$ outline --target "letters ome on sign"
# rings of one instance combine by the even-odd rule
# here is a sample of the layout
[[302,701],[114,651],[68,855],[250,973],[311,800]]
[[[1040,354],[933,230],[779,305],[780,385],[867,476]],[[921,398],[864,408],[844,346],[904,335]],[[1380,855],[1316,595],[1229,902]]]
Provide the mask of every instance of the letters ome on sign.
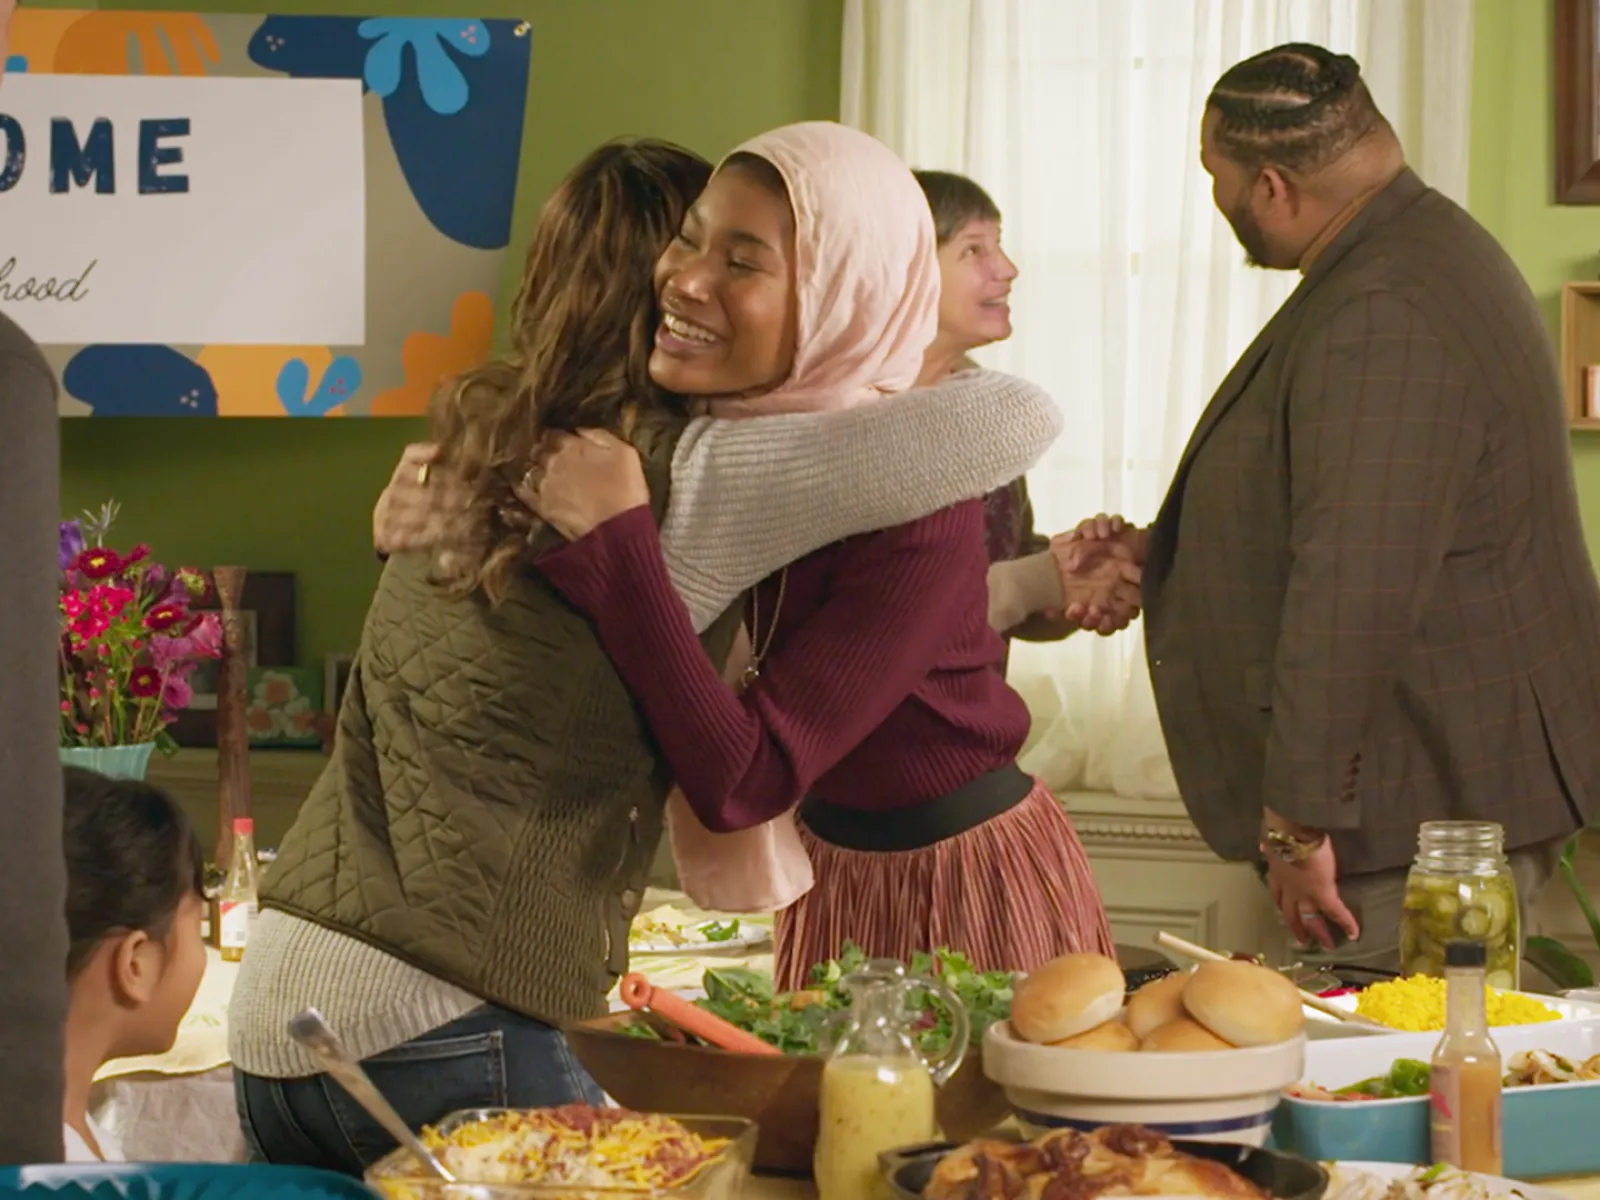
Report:
[[365,336],[365,191],[361,86],[355,80],[125,76],[21,75],[8,79],[0,93],[0,305],[43,344],[362,344]]

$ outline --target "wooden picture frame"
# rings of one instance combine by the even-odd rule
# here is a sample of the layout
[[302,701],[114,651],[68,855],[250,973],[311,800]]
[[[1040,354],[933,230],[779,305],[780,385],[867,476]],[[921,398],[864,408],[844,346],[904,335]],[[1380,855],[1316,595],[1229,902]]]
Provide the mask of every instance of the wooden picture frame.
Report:
[[[247,652],[253,651],[247,667],[283,667],[296,665],[296,586],[294,573],[250,571],[246,576],[241,599],[241,618],[246,622]],[[217,726],[214,691],[206,691],[208,679],[214,684],[214,673],[196,671],[195,700],[167,730],[181,747],[217,747]],[[194,607],[202,611],[216,611],[220,606],[214,595]]]
[[1600,204],[1600,0],[1555,0],[1555,35],[1554,40],[1556,101],[1555,142],[1555,203],[1566,205]]

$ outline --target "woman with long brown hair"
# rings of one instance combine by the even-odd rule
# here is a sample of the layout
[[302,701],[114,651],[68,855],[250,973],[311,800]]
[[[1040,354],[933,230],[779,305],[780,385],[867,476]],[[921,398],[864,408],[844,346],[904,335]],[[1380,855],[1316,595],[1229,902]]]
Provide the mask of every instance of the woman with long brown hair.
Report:
[[[687,402],[652,383],[647,370],[656,324],[651,268],[709,174],[703,159],[660,142],[608,145],[583,161],[550,198],[535,231],[514,319],[512,354],[446,387],[433,414],[441,477],[460,497],[439,554],[397,553],[384,567],[341,708],[332,757],[279,850],[230,1010],[230,1042],[246,1139],[259,1158],[359,1172],[393,1143],[285,1032],[288,1018],[308,1004],[318,1007],[412,1127],[464,1107],[545,1105],[599,1097],[555,1026],[605,1012],[605,996],[627,961],[627,935],[659,837],[670,772],[586,620],[525,565],[528,552],[547,543],[517,496],[536,444],[550,429],[610,429],[643,455],[653,514],[678,548],[678,586],[705,628],[700,651],[723,663],[740,620],[733,601],[746,584],[808,549],[860,530],[873,511],[931,510],[994,486],[1042,454],[1058,421],[1047,398],[1027,385],[990,375],[830,417],[802,415],[754,428],[689,418]],[[912,421],[946,468],[933,477],[899,456]],[[768,472],[754,493],[737,481],[799,461],[804,473]]]

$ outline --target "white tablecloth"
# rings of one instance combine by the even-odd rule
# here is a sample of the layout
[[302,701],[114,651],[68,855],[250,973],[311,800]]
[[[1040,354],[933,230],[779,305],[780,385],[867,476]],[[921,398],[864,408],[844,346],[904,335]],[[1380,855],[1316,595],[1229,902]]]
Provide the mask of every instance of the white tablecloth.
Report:
[[201,1073],[175,1076],[152,1073],[125,1075],[97,1083],[91,1095],[91,1115],[118,1141],[127,1160],[151,1162],[245,1162],[245,1145],[236,1114],[232,1066],[226,1065]]

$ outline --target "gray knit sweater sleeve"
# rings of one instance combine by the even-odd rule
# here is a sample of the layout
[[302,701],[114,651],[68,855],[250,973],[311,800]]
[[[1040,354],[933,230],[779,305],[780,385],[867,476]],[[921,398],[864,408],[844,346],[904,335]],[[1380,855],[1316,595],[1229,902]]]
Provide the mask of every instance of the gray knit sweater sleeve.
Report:
[[904,524],[1008,484],[1034,466],[1063,427],[1060,411],[1048,394],[1028,382],[995,372],[974,370],[953,376],[938,385],[839,411],[732,420],[696,418],[681,437],[673,457],[668,508],[662,526],[662,548],[674,586],[688,606],[697,630],[704,630],[740,594],[781,567],[839,539]]

